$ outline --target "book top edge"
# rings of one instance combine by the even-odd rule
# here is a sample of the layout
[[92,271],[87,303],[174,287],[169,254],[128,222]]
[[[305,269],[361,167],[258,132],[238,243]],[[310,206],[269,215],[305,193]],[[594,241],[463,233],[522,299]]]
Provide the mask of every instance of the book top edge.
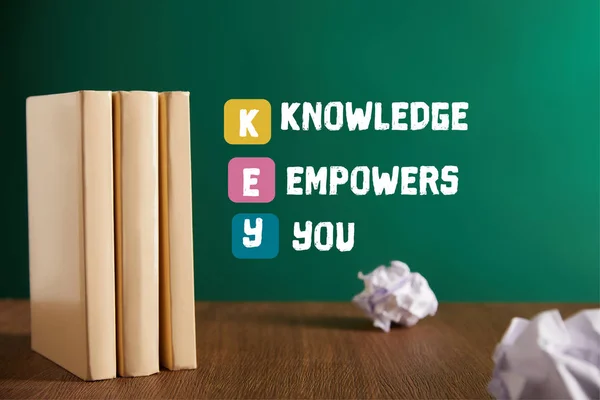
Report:
[[164,92],[160,92],[160,94],[164,94],[171,95],[169,94],[186,95],[190,95],[190,92],[188,91],[166,91]]
[[83,93],[102,93],[100,94],[110,93],[110,91],[88,90],[78,90],[80,91],[76,91],[57,93],[52,93],[37,95],[28,96],[27,99],[39,98],[60,97],[77,95]]
[[29,96],[25,99],[27,100],[35,98],[43,98],[63,96],[72,96],[78,94],[87,93],[110,94],[116,93],[133,94],[146,94],[157,95],[159,94],[174,95],[172,94],[189,96],[191,92],[187,91],[167,91],[161,92],[155,91],[135,90],[125,91],[95,90],[91,90],[83,89],[85,90],[71,91],[72,92],[53,93]]

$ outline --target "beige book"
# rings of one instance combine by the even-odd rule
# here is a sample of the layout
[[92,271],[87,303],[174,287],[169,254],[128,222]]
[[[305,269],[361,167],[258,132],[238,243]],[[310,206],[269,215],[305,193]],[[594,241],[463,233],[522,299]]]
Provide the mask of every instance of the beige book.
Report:
[[188,92],[168,92],[159,94],[159,110],[160,210],[160,359],[163,366],[171,370],[190,369],[197,368],[196,353],[193,254],[191,170],[190,137],[190,112]]
[[31,317],[31,343],[32,349],[84,380],[102,380],[116,377],[113,192],[111,91],[80,91],[78,92],[29,97],[26,103],[29,252]]
[[129,92],[114,92],[113,97],[115,193],[116,309],[117,321],[117,356],[118,374],[125,377],[144,376],[159,372],[159,301],[158,258],[159,254],[158,233],[158,92],[133,91]]

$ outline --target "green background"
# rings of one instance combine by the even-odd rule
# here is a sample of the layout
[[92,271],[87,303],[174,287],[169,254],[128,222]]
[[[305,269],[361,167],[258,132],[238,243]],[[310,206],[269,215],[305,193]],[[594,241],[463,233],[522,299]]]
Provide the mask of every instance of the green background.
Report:
[[[362,288],[356,274],[398,258],[426,277],[441,301],[599,301],[599,4],[597,0],[561,1],[533,0],[473,1],[250,1],[63,0],[4,2],[2,14],[2,115],[3,221],[0,297],[24,297],[28,295],[25,121],[26,96],[88,89],[133,90],[187,90],[191,92],[196,298],[226,300],[348,300]],[[469,101],[468,132],[289,132],[279,131],[279,106],[282,101],[378,101]],[[286,166],[381,166],[458,165],[460,191],[454,196],[354,196],[345,188],[339,196],[285,196]],[[229,98],[265,98],[273,105],[273,138],[266,146],[231,146],[223,139],[223,105]],[[235,156],[268,156],[277,164],[277,195],[271,204],[233,204],[227,198],[227,162]],[[236,260],[231,253],[231,219],[236,213],[270,212],[280,217],[281,243],[279,256],[272,260]],[[294,252],[291,247],[294,220],[356,222],[356,245],[351,253]]]

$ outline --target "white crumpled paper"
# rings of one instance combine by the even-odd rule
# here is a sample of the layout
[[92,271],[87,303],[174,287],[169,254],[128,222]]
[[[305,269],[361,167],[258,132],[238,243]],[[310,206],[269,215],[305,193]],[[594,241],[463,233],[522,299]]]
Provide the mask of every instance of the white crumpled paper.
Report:
[[366,276],[359,271],[358,278],[364,281],[365,289],[353,298],[353,302],[365,312],[374,321],[373,325],[388,333],[392,322],[409,327],[414,325],[421,319],[429,315],[434,316],[438,307],[438,302],[426,279],[418,273],[411,272],[407,264],[399,261],[392,261],[390,267],[380,266]]
[[600,308],[581,311],[564,321],[557,310],[551,310],[540,313],[530,321],[522,318],[513,318],[501,341],[497,346],[494,355],[495,368],[492,379],[488,387],[489,392],[499,400],[516,399],[564,399],[583,400],[600,398]]

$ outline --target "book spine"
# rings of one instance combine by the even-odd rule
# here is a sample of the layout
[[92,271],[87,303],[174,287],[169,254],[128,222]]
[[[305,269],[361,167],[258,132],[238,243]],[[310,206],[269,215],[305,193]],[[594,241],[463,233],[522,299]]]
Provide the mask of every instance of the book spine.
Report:
[[85,287],[88,358],[88,375],[90,380],[108,379],[116,377],[115,295],[113,196],[112,111],[111,92],[82,92],[82,126],[83,188]]
[[113,97],[114,114],[115,168],[115,229],[116,245],[117,319],[118,375],[123,376],[144,376],[159,372],[158,229],[158,94],[154,92],[117,92]]
[[194,282],[192,194],[190,139],[190,116],[189,93],[185,92],[161,93],[160,104],[161,203],[161,330],[161,364],[172,370],[196,368],[195,310],[194,305]]

